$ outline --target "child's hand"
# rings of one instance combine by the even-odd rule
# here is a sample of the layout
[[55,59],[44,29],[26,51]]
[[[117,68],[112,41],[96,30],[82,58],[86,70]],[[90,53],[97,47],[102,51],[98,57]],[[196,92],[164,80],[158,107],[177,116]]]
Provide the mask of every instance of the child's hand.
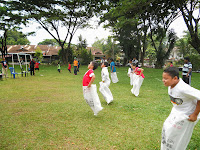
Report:
[[192,122],[195,122],[197,119],[197,115],[193,114],[190,115],[188,120]]
[[91,86],[91,84],[89,84],[88,87],[89,89]]

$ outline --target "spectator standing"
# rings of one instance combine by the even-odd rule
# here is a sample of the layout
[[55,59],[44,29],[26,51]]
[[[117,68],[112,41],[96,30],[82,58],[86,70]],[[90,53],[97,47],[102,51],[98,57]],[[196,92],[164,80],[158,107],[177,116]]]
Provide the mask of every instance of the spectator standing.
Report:
[[1,61],[2,65],[2,74],[6,76],[4,77],[7,77],[7,74],[8,64],[4,56],[2,63]]
[[36,74],[34,72],[35,65],[35,61],[32,59],[30,62],[29,66],[30,70],[30,72],[31,76]]
[[192,69],[192,65],[190,61],[189,63],[189,57],[185,57],[184,59],[184,63],[182,71],[182,78],[184,82],[190,85],[191,85],[191,81]]
[[78,62],[76,58],[75,56],[73,64],[74,66],[74,75],[77,75]]

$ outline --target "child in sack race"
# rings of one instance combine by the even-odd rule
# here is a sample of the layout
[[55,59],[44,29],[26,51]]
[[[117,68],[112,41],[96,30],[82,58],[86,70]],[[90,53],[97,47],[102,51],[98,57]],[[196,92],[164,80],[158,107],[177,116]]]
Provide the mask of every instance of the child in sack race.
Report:
[[170,67],[165,69],[163,73],[163,77],[162,82],[163,80],[164,85],[168,87],[168,93],[170,98],[173,105],[173,107],[170,114],[163,124],[162,134],[161,149],[162,150],[185,150],[190,141],[194,127],[200,118],[200,91],[194,88],[187,84],[181,79],[179,79],[179,69],[175,67]]
[[84,98],[89,106],[90,106],[93,111],[95,116],[97,116],[97,114],[104,108],[101,105],[101,104],[97,91],[96,84],[91,84],[93,83],[95,79],[95,75],[93,71],[96,69],[97,69],[98,65],[95,61],[93,61],[88,65],[88,69],[89,69],[85,74],[83,78],[83,94]]
[[143,73],[144,69],[137,67],[136,66],[135,62],[134,64],[133,62],[131,66],[133,70],[132,80],[133,84],[133,88],[131,90],[132,94],[135,94],[133,95],[138,96],[139,94],[140,88],[142,84],[145,77]]
[[107,66],[108,68],[108,64],[107,62],[103,62],[101,66],[102,69],[101,74],[102,80],[103,81],[99,82],[100,86],[99,90],[103,96],[107,103],[108,104],[113,101],[113,96],[109,88],[110,84],[110,81],[108,69]]
[[115,64],[113,59],[111,58],[110,57],[111,64],[110,62],[111,74],[111,79],[113,83],[117,83],[119,81],[117,76]]

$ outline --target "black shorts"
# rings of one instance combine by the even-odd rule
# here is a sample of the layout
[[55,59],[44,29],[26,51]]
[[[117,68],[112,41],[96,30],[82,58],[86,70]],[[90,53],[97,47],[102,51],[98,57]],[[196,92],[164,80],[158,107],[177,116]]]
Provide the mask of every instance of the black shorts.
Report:
[[39,70],[39,68],[35,68],[35,70]]

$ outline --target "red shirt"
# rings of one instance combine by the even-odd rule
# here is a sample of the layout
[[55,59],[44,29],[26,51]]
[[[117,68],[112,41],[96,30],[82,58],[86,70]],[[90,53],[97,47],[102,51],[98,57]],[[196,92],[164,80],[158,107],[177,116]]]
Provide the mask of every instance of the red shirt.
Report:
[[[139,67],[136,67],[135,71],[133,71],[137,74],[135,75],[140,75],[141,71],[138,71]],[[145,78],[144,74],[142,72],[141,77]]]
[[88,70],[85,74],[83,78],[83,86],[88,86],[88,85],[90,82],[92,78],[92,77],[94,74],[92,69]]
[[71,69],[71,64],[69,64],[68,67],[68,69]]
[[40,63],[39,65],[38,61],[36,64],[35,62],[35,68],[39,68]]

